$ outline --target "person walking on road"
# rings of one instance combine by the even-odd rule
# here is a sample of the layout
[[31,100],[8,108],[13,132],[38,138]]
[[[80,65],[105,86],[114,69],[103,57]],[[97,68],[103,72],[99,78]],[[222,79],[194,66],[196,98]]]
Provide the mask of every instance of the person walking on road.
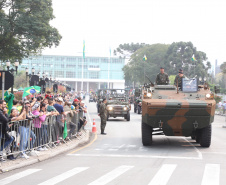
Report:
[[106,133],[104,133],[105,127],[106,127],[107,115],[107,106],[106,105],[107,101],[105,97],[103,100],[103,101],[100,106],[100,111],[98,115],[100,116],[101,120],[101,133],[102,135],[106,135]]

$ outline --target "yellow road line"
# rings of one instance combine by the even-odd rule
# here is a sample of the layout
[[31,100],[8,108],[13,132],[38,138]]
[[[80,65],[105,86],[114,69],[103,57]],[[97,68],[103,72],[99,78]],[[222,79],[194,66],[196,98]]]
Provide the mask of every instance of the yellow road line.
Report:
[[71,152],[70,154],[76,153],[77,152],[93,144],[97,138],[97,134],[95,132],[95,136],[93,140],[88,144],[83,147]]

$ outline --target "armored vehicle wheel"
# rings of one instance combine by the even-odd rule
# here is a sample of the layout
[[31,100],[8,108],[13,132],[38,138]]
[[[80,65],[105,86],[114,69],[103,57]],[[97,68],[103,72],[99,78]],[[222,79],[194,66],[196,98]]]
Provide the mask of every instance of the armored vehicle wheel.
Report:
[[139,106],[137,107],[138,113],[139,114],[141,114],[141,107]]
[[148,125],[147,124],[142,122],[142,140],[143,146],[150,146],[152,143],[152,127]]
[[195,139],[198,144],[200,141],[200,137],[201,133],[200,130],[196,130],[196,134]]
[[200,138],[199,142],[202,147],[209,147],[211,143],[211,139],[212,125],[210,125],[200,130]]
[[130,121],[130,112],[127,112],[126,119],[128,121]]

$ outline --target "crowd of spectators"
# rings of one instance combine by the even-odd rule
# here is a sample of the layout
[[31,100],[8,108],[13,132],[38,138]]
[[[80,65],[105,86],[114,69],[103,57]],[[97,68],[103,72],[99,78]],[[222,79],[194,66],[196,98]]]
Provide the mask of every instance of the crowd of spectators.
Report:
[[[69,133],[66,139],[69,139],[76,134],[82,134],[78,131],[87,123],[86,118],[87,108],[82,100],[83,98],[83,94],[81,98],[80,95],[76,93],[59,94],[53,95],[48,91],[45,96],[39,95],[29,100],[24,99],[24,101],[17,100],[13,100],[13,106],[10,115],[7,114],[8,111],[4,100],[0,100],[0,135],[1,143],[0,158],[0,162],[4,162],[6,157],[3,154],[4,149],[8,160],[14,160],[18,157],[29,159],[29,155],[42,151],[48,150],[47,144],[50,136],[48,134],[48,124],[47,119],[52,116],[56,117],[55,121],[56,123],[57,129],[55,129],[55,134],[53,139],[58,141],[56,142],[60,144],[63,139],[63,135],[65,123],[67,117],[73,117],[74,113],[79,113],[79,120],[77,125],[71,120],[68,124],[70,128]],[[16,157],[13,152],[12,152],[15,146],[18,146],[19,153]]]

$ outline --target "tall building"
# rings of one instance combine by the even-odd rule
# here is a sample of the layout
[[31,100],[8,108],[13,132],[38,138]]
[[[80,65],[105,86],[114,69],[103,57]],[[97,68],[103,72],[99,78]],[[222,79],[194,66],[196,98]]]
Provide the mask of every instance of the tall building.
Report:
[[84,59],[79,56],[63,56],[45,55],[42,56],[38,56],[27,58],[23,60],[21,66],[20,64],[19,70],[24,70],[27,66],[29,69],[29,73],[31,73],[31,69],[35,67],[35,73],[46,73],[57,80],[61,81],[70,85],[77,91],[82,90],[82,83],[83,85],[83,91],[90,91],[91,89],[95,90],[99,88],[124,88],[125,81],[124,78],[124,74],[122,70],[125,64],[125,60],[120,58],[113,57],[109,58],[105,57],[87,57]]

